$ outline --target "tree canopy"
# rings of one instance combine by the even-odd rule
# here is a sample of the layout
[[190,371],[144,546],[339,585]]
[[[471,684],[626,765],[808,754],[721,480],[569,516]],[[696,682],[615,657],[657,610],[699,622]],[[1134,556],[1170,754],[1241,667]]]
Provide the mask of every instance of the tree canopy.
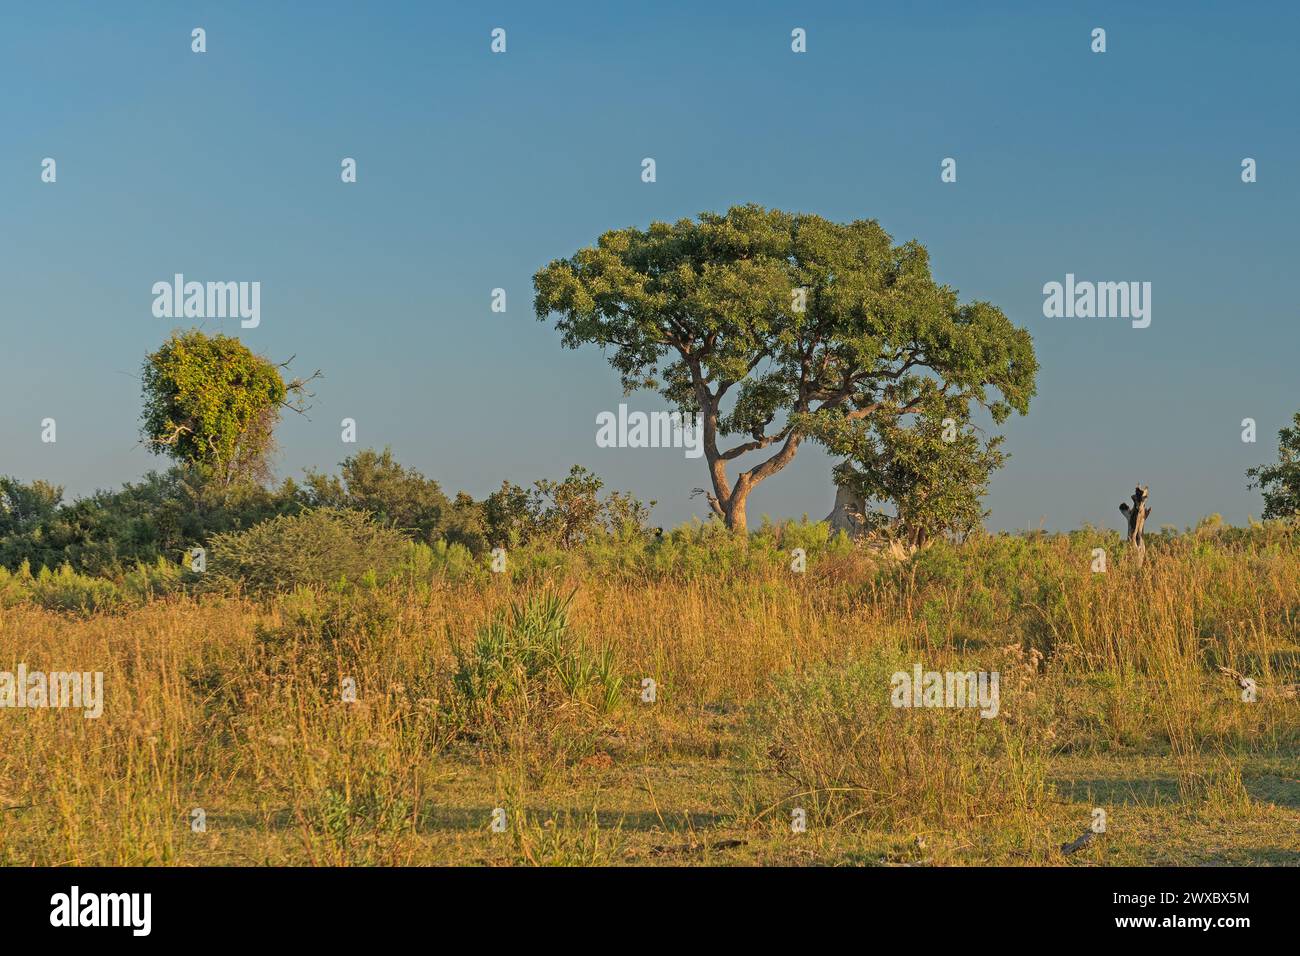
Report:
[[[877,418],[892,420],[951,402],[984,406],[997,423],[1014,411],[1024,414],[1034,393],[1037,364],[1029,334],[988,302],[959,303],[956,291],[933,280],[926,248],[914,240],[897,246],[875,220],[834,223],[820,217],[746,205],[692,219],[610,231],[568,258],[555,260],[535,274],[535,310],[540,320],[555,314],[565,347],[593,344],[605,350],[626,391],[652,388],[682,411],[703,416],[705,457],[711,479],[710,507],[735,530],[746,528],[746,501],[754,486],[787,466],[806,437],[837,451],[853,447]],[[766,456],[733,478],[728,473],[729,463],[753,451]],[[739,439],[726,448],[720,439]]]
[[435,541],[443,534],[452,504],[437,481],[399,463],[389,447],[380,452],[365,449],[345,459],[340,465],[340,476],[326,475],[308,468],[305,479],[306,497],[312,507],[369,511],[380,523],[405,532],[418,540]]
[[174,333],[157,351],[146,356],[143,366],[142,438],[150,447],[227,485],[239,479],[265,479],[269,472],[269,456],[273,446],[273,430],[284,406],[301,412],[305,388],[304,380],[284,381],[279,366],[255,354],[236,338],[220,335],[210,337],[198,330]]
[[605,482],[583,466],[574,465],[562,481],[538,479],[529,490],[507,481],[483,503],[488,536],[493,544],[513,546],[547,538],[566,549],[602,537],[642,533],[655,502],[644,503],[628,493],[611,491],[600,497]]
[[892,518],[876,513],[865,516],[876,528],[907,545],[919,547],[934,538],[947,534],[965,536],[979,527],[986,514],[980,499],[986,493],[992,472],[1005,464],[1006,456],[1000,449],[1002,435],[983,439],[954,409],[953,416],[944,416],[942,408],[931,408],[917,415],[909,426],[897,418],[873,416],[870,432],[860,435],[851,458],[836,469],[836,480],[866,500],[892,505],[896,511]]
[[1279,432],[1279,445],[1278,460],[1275,464],[1258,466],[1248,470],[1247,475],[1251,480],[1251,487],[1260,487],[1265,501],[1264,518],[1287,518],[1300,514],[1300,412],[1293,417],[1293,426],[1283,427]]

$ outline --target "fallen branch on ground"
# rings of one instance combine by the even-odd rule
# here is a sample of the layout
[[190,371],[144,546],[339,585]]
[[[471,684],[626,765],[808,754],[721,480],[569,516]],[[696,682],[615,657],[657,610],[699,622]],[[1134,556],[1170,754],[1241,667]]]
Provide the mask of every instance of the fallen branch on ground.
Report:
[[1235,681],[1240,689],[1245,690],[1252,686],[1260,698],[1267,697],[1285,699],[1300,699],[1300,684],[1290,684],[1271,686],[1262,686],[1233,669],[1220,665],[1218,670]]

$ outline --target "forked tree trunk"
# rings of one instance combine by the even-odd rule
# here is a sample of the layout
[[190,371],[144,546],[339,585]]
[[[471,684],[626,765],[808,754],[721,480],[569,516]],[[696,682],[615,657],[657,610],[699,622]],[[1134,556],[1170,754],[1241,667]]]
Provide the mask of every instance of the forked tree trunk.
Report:
[[747,533],[747,502],[749,494],[764,480],[783,469],[793,458],[800,443],[800,436],[793,434],[787,436],[780,450],[765,461],[737,476],[734,485],[728,478],[726,470],[727,461],[737,456],[737,448],[722,454],[716,447],[716,410],[710,408],[705,417],[705,455],[709,465],[713,491],[702,488],[693,489],[692,497],[703,493],[714,514],[723,520],[729,529],[741,535]]

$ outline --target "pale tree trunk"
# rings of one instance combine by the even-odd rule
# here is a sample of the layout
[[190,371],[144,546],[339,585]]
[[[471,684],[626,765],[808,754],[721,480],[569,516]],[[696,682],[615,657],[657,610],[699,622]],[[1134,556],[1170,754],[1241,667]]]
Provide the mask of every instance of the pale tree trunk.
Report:
[[1145,504],[1150,496],[1147,486],[1138,486],[1131,498],[1133,505],[1121,504],[1120,509],[1127,519],[1128,528],[1127,541],[1134,550],[1137,566],[1141,566],[1145,556],[1144,525],[1151,512],[1151,508]]

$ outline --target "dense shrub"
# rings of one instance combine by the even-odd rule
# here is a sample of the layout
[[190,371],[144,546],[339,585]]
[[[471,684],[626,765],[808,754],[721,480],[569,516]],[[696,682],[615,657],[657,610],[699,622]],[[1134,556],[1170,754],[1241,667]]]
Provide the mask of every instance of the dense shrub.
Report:
[[62,488],[40,481],[26,483],[0,475],[0,566],[15,572],[25,560],[31,568],[71,566],[74,572],[117,577],[141,563],[179,562],[191,547],[208,547],[214,536],[246,530],[272,518],[323,509],[363,513],[415,543],[459,548],[449,563],[459,570],[462,552],[481,559],[494,545],[568,549],[607,540],[646,537],[647,505],[619,491],[601,495],[602,481],[577,465],[562,482],[540,480],[528,491],[508,483],[483,502],[462,491],[450,500],[435,481],[397,462],[388,448],[382,453],[367,449],[343,461],[338,477],[308,470],[303,486],[287,479],[276,488],[250,480],[217,481],[207,468],[179,465],[163,473],[151,472],[140,481],[64,503]]
[[52,610],[69,611],[90,614],[119,610],[127,603],[122,591],[110,580],[76,574],[66,563],[55,573],[44,567],[33,581],[31,588],[32,599],[42,606]]
[[110,577],[78,574],[69,564],[63,564],[54,572],[44,566],[34,575],[27,562],[22,562],[15,573],[0,566],[0,608],[29,600],[47,609],[85,614],[117,611],[132,606],[139,606],[179,589],[183,580],[180,566],[160,560],[153,565],[139,564],[132,570]]
[[303,496],[308,507],[346,509],[368,512],[380,523],[401,531],[416,540],[430,542],[437,540],[444,531],[453,506],[437,482],[397,462],[388,447],[381,453],[366,449],[344,460],[340,465],[340,476],[328,476],[309,469],[306,474]]
[[253,590],[282,590],[304,585],[387,580],[398,571],[409,546],[398,532],[380,525],[365,513],[335,509],[316,509],[296,515],[284,515],[257,525],[246,531],[216,535],[210,542],[207,578],[213,584]]
[[615,491],[601,497],[603,481],[583,466],[575,465],[563,481],[537,480],[529,491],[507,481],[483,503],[486,537],[494,545],[517,547],[527,544],[547,544],[565,549],[606,539],[645,534],[649,513],[655,502],[646,505],[631,495]]
[[297,488],[291,481],[274,490],[250,483],[220,487],[179,466],[164,473],[150,472],[140,482],[128,483],[116,491],[103,491],[62,505],[62,489],[37,482],[26,484],[0,477],[0,565],[14,571],[25,561],[33,568],[57,568],[66,563],[79,573],[116,576],[142,563],[151,565],[162,559],[178,563],[187,548],[204,545],[213,534],[241,530],[272,517],[301,510]]
[[409,584],[417,588],[426,587],[433,581],[460,582],[471,580],[487,580],[491,574],[487,562],[477,557],[464,545],[440,540],[431,545],[417,542],[411,544],[404,558],[401,569],[403,579]]

